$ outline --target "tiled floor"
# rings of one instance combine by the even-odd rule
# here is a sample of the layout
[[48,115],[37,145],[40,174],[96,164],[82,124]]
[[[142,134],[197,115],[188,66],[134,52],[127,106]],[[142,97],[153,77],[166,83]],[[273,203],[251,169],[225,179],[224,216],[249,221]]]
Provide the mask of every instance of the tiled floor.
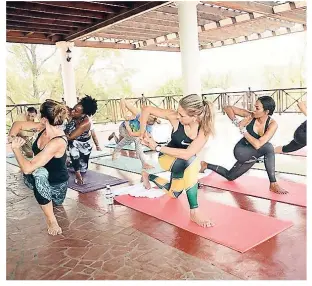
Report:
[[[281,219],[290,220],[294,223],[292,227],[254,248],[242,254],[141,213],[120,205],[108,209],[102,190],[85,194],[69,190],[64,205],[55,209],[58,219],[63,231],[62,236],[52,237],[47,235],[43,215],[32,194],[23,184],[19,169],[7,164],[7,280],[70,279],[82,280],[91,279],[202,279],[209,280],[230,279],[306,280],[306,208],[294,206],[209,188],[201,189],[207,199]],[[140,176],[90,163],[90,169],[127,179],[132,183],[139,183]],[[292,177],[291,181],[303,178]],[[150,158],[155,158],[155,154],[149,154]],[[252,171],[256,173],[263,174],[263,171]]]
[[7,279],[12,280],[55,279],[72,280],[106,279],[115,280],[132,279],[136,280],[143,279],[225,279],[230,280],[238,278],[213,265],[210,261],[203,260],[166,244],[132,227],[133,221],[137,214],[123,206],[116,205],[111,211],[104,204],[98,211],[86,206],[77,197],[76,192],[69,190],[69,194],[63,206],[55,209],[60,224],[63,230],[63,234],[56,237],[47,236],[44,220],[40,209],[30,191],[22,184],[20,172],[8,166],[7,177]]

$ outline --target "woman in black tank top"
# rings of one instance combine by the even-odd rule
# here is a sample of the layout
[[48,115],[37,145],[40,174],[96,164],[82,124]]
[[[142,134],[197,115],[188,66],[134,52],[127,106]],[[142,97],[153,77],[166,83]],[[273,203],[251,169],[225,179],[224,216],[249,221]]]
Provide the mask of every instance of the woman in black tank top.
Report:
[[[190,219],[194,222],[203,227],[208,227],[214,224],[207,218],[203,217],[199,211],[199,207],[197,199],[198,183],[198,175],[200,168],[200,162],[196,156],[205,145],[209,137],[214,132],[214,122],[213,109],[211,104],[206,102],[199,96],[194,93],[185,97],[180,100],[178,110],[166,110],[150,106],[143,107],[141,115],[141,124],[140,128],[141,138],[141,142],[153,150],[159,151],[159,163],[162,168],[171,173],[171,177],[170,182],[164,179],[155,175],[150,175],[144,171],[142,173],[142,178],[145,188],[150,189],[150,181],[154,183],[160,188],[167,192],[167,194],[173,198],[178,198],[185,189],[190,208]],[[169,120],[173,128],[171,139],[167,146],[160,146],[145,132],[147,119],[151,115]]]
[[[41,119],[41,123],[27,122],[15,122],[12,127],[9,133],[9,137],[12,144],[12,149],[19,165],[24,175],[24,181],[27,186],[34,191],[35,198],[40,205],[46,217],[48,233],[52,235],[62,234],[62,231],[57,221],[53,211],[53,204],[59,205],[62,204],[66,196],[69,178],[66,166],[66,154],[67,140],[62,128],[63,121],[67,118],[67,111],[65,106],[54,101],[48,100],[40,106]],[[30,161],[24,158],[19,148],[26,142],[21,138],[16,136],[20,130],[28,130],[33,129],[41,130],[32,147],[35,156]]]
[[[269,141],[273,136],[277,129],[277,123],[270,117],[273,113],[275,109],[275,102],[273,98],[268,96],[258,97],[255,106],[255,111],[253,112],[232,106],[225,107],[224,110],[232,121],[240,130],[243,137],[234,147],[234,155],[237,161],[231,169],[229,170],[221,166],[210,164],[203,161],[201,163],[201,172],[204,172],[205,169],[209,169],[214,171],[228,180],[233,181],[248,171],[257,162],[260,157],[264,156],[264,162],[270,183],[270,191],[280,194],[286,194],[288,192],[280,187],[277,182],[275,176],[275,160],[274,147]],[[239,122],[235,115],[237,115],[246,118]]]

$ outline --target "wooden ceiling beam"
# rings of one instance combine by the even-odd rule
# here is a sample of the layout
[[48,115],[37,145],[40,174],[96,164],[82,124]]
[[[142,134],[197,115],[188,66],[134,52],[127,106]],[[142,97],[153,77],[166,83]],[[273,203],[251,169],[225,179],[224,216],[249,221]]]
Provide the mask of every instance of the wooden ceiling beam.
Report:
[[303,29],[299,31],[297,30],[293,30],[289,29],[286,33],[281,34],[277,34],[277,31],[271,31],[271,35],[268,36],[263,33],[254,33],[248,36],[242,36],[235,38],[230,38],[223,41],[219,41],[208,43],[205,45],[201,45],[200,49],[202,50],[205,49],[209,49],[219,47],[226,46],[239,43],[243,43],[273,37],[283,36],[281,35],[296,33],[301,32],[306,30],[306,26],[302,24]]
[[146,35],[145,37],[141,35],[132,36],[127,34],[128,35],[124,35],[112,33],[106,33],[98,32],[100,33],[95,33],[91,36],[98,37],[100,37],[112,39],[116,39],[121,40],[121,39],[132,40],[143,40],[147,39]]
[[[205,33],[206,37],[210,37],[209,32],[213,30],[223,31],[229,27],[234,26],[240,27],[239,26],[247,23],[251,23],[259,20],[260,19],[264,19],[268,17],[264,14],[250,13],[246,13],[233,17],[226,18],[219,21],[209,23],[202,26],[198,26],[199,33]],[[150,40],[143,41],[143,45],[145,46],[163,43],[172,40],[180,38],[178,33],[171,33],[166,35],[159,37],[148,39]],[[236,3],[232,5],[238,5],[242,2],[230,2],[232,3]],[[291,10],[295,10],[297,8],[294,6],[290,6]],[[285,6],[284,6],[280,12],[285,11]],[[288,6],[286,10],[288,12]],[[285,4],[280,4],[283,5]]]
[[64,26],[68,27],[75,28],[83,27],[85,25],[73,22],[64,21],[52,19],[45,19],[33,18],[16,15],[17,16],[7,15],[6,20],[9,21],[16,21],[21,23],[46,25],[57,26]]
[[115,43],[104,42],[90,41],[83,41],[77,40],[75,41],[74,42],[76,47],[85,47],[100,48],[119,49],[131,49],[131,50],[135,49],[135,45],[133,44]]
[[98,12],[81,10],[68,8],[61,8],[44,5],[30,2],[31,1],[25,2],[15,2],[7,1],[6,3],[6,7],[15,9],[22,10],[47,13],[65,15],[72,16],[87,17],[85,18],[100,19],[100,20],[104,19],[106,14],[102,12]]
[[204,1],[202,2],[220,6],[228,8],[235,9],[252,13],[257,13],[265,15],[272,17],[281,19],[298,23],[302,24],[306,24],[306,18],[300,15],[292,14],[291,16],[283,15],[283,13],[296,9],[302,9],[306,8],[302,2],[296,6],[295,2],[290,2],[282,4],[278,4],[273,6],[268,5],[254,1]]
[[177,24],[175,27],[162,25],[153,24],[141,22],[127,21],[126,23],[122,23],[115,26],[118,27],[123,27],[128,28],[130,27],[134,29],[138,29],[155,31],[159,32],[177,32],[179,31],[179,27]]
[[68,8],[83,10],[99,12],[110,13],[115,13],[119,11],[120,9],[119,7],[107,6],[101,4],[89,2],[79,1],[80,2],[74,1],[36,1],[32,2],[34,3],[51,6],[55,7]]
[[60,15],[51,13],[45,13],[32,11],[20,10],[6,7],[6,15],[13,16],[20,16],[37,19],[44,19],[59,20],[71,23],[90,24],[94,24],[94,20],[90,18],[88,18],[73,16]]
[[95,32],[99,32],[102,28],[106,28],[118,23],[120,23],[124,21],[145,13],[158,7],[168,4],[170,2],[160,1],[150,1],[146,2],[135,2],[132,8],[124,8],[116,15],[107,15],[103,21],[85,29],[83,29],[78,32],[72,34],[67,37],[66,41],[78,40],[80,37],[87,36]]
[[48,29],[46,30],[52,29],[56,31],[63,31],[72,32],[76,30],[68,26],[64,26],[58,25],[59,26],[51,25],[40,24],[42,25],[34,24],[32,24],[23,22],[7,20],[7,26],[19,28],[31,28],[35,29],[39,27],[41,29]]
[[16,27],[7,25],[7,30],[14,31],[28,32],[32,32],[48,34],[54,34],[67,35],[68,33],[68,31],[55,30],[51,29],[41,29],[37,28],[21,27]]
[[54,45],[55,43],[54,41],[41,39],[31,38],[25,37],[21,38],[7,37],[6,40],[6,42],[15,43],[20,43],[22,42],[26,44],[39,44]]

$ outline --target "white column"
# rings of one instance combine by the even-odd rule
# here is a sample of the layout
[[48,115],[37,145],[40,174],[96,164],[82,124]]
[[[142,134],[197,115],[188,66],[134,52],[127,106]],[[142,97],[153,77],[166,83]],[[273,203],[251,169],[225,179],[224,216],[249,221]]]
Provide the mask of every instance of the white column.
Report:
[[[60,59],[61,57],[62,77],[64,93],[64,97],[67,106],[72,107],[77,103],[76,89],[75,82],[75,77],[73,63],[73,49],[74,43],[67,42],[63,41],[59,42],[57,42],[56,45],[59,51]],[[66,52],[68,48],[71,50],[70,57],[72,58],[71,61],[67,61],[67,54]]]
[[198,1],[177,1],[178,8],[179,26],[180,47],[182,67],[183,87],[183,92],[184,96],[190,94],[195,93],[199,95],[201,94],[201,90],[200,69],[199,64],[200,60],[199,55],[198,27],[197,18],[197,7]]

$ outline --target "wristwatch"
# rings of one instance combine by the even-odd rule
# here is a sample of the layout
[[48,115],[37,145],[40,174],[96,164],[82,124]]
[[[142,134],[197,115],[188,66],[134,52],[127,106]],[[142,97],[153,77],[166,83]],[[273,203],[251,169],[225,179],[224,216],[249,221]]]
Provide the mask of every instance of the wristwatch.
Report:
[[161,147],[161,145],[157,145],[155,148],[155,151],[159,153],[161,150],[162,145]]

